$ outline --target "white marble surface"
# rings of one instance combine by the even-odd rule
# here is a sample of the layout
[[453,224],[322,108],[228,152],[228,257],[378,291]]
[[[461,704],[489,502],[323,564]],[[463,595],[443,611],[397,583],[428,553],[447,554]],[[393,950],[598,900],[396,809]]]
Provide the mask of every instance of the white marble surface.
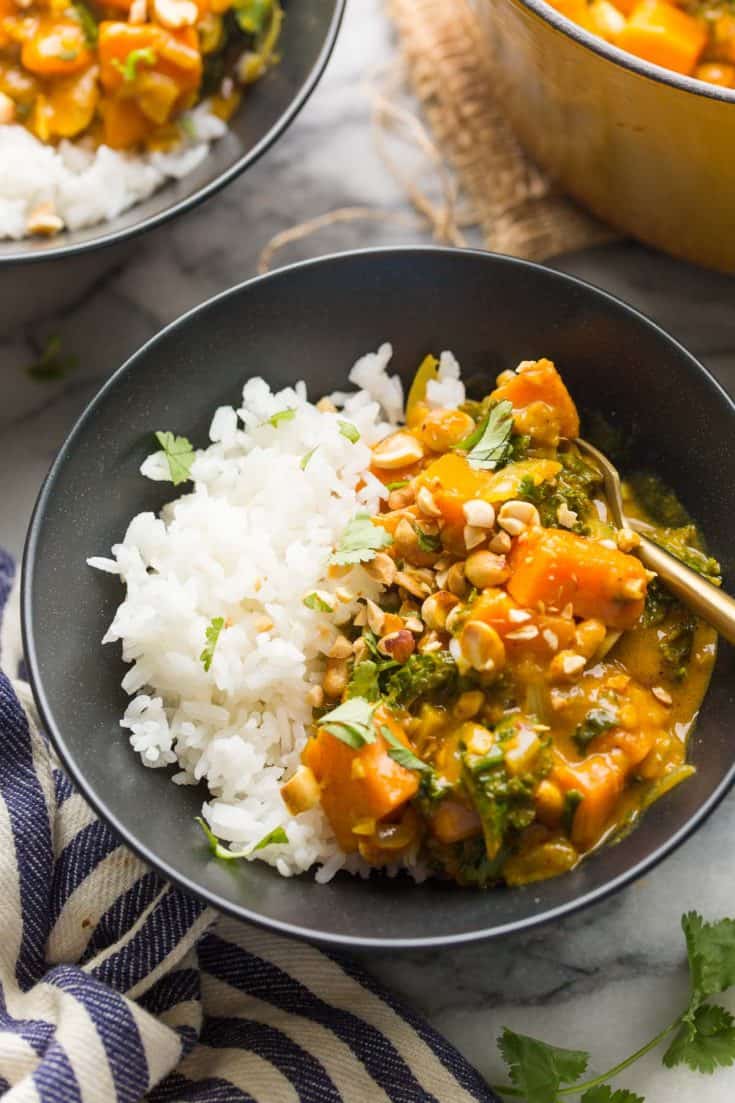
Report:
[[[363,80],[393,52],[392,39],[378,0],[351,0],[343,33],[325,79],[291,130],[256,167],[201,209],[135,243],[131,258],[98,280],[82,271],[15,270],[10,279],[28,281],[29,293],[40,304],[31,321],[0,335],[0,543],[19,554],[33,501],[54,452],[85,403],[114,367],[155,331],[190,306],[254,272],[258,253],[274,232],[340,205],[377,204],[400,211],[405,201],[375,154],[368,131],[369,107]],[[444,1032],[493,1081],[502,1072],[493,1041],[504,1024],[564,1045],[592,1050],[596,1065],[605,1068],[663,1026],[686,996],[682,940],[678,926],[680,913],[693,906],[712,918],[735,913],[731,852],[735,821],[735,797],[730,797],[701,831],[661,867],[624,893],[563,923],[493,945],[370,960],[369,967]],[[627,298],[670,330],[735,390],[735,319],[732,281],[669,261],[628,243],[558,259],[557,264]],[[725,1103],[735,1097],[735,1069],[711,1078],[664,1070],[655,1054],[621,1081],[658,1103]],[[339,226],[288,251],[283,260],[354,246],[421,239],[401,228],[357,223]],[[79,367],[62,382],[35,384],[24,371],[47,335],[56,333],[79,359]],[[59,312],[51,304],[62,299],[68,304]]]

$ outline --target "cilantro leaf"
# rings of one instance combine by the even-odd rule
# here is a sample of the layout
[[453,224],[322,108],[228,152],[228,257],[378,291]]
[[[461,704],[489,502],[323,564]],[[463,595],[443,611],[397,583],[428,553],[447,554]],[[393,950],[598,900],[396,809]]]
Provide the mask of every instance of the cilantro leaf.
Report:
[[388,753],[389,757],[405,768],[422,772],[431,770],[431,767],[420,759],[396,737],[387,725],[381,725],[380,731],[389,748]]
[[438,534],[432,534],[424,532],[418,525],[415,528],[419,549],[424,552],[433,553],[440,550],[442,546],[440,538]]
[[89,8],[80,0],[76,0],[72,5],[72,9],[75,17],[81,26],[87,45],[92,46],[96,45],[98,40],[98,27],[97,22]]
[[289,422],[295,418],[296,412],[296,408],[288,408],[278,411],[269,417],[264,424],[269,424],[275,428],[276,428],[283,423]]
[[512,1082],[524,1095],[528,1103],[556,1103],[557,1093],[561,1084],[575,1082],[585,1073],[590,1055],[585,1052],[558,1048],[533,1038],[517,1033],[505,1028],[498,1042],[501,1053],[509,1069]]
[[360,697],[371,702],[376,701],[380,695],[378,678],[379,670],[378,664],[372,660],[367,659],[355,665],[352,675],[347,687],[347,698]]
[[247,34],[261,34],[272,12],[273,5],[272,0],[236,0],[234,7],[236,20],[241,30]]
[[726,1009],[718,1005],[705,1005],[698,1008],[683,1020],[680,1029],[662,1059],[668,1068],[682,1063],[701,1073],[712,1074],[716,1068],[731,1066],[735,1061],[735,1019]]
[[380,526],[375,525],[367,513],[358,513],[348,524],[343,532],[337,549],[331,557],[330,562],[339,565],[350,565],[369,561],[374,558],[376,551],[391,544],[393,539],[387,531]]
[[409,480],[396,480],[398,481],[389,482],[385,484],[387,490],[391,491],[405,487],[409,484]]
[[314,591],[303,598],[303,604],[309,609],[320,612],[333,612],[333,606],[323,599],[318,592]]
[[363,697],[354,696],[321,717],[319,721],[319,726],[354,749],[358,749],[368,743],[374,742],[376,737],[373,725],[373,705]]
[[114,67],[123,77],[124,82],[131,83],[137,78],[138,72],[138,66],[144,63],[150,66],[156,65],[157,57],[156,52],[150,47],[144,47],[130,50],[123,62],[116,58],[111,59]]
[[305,470],[314,454],[317,450],[318,446],[316,446],[306,453],[305,453],[300,462],[300,468],[302,471]]
[[232,850],[222,844],[202,817],[195,817],[196,821],[203,831],[209,843],[212,853],[218,858],[229,861],[248,857],[257,851],[271,845],[283,845],[288,843],[289,839],[286,830],[280,825],[267,834],[254,845],[240,850]]
[[205,632],[206,644],[200,655],[200,659],[206,672],[210,670],[219,636],[224,626],[224,617],[214,617]]
[[350,422],[338,418],[339,432],[352,443],[357,443],[360,439],[360,433],[356,426]]
[[601,1085],[589,1089],[581,1098],[580,1103],[645,1103],[644,1098],[633,1092],[623,1089],[614,1090],[606,1085]]
[[171,432],[157,431],[155,437],[165,455],[168,464],[171,481],[175,487],[189,480],[191,467],[196,457],[192,444],[186,437],[176,436]]
[[471,466],[476,468],[494,470],[503,463],[506,457],[513,426],[513,414],[511,402],[501,401],[490,410],[481,426],[481,431],[478,438],[477,430],[462,442],[459,447],[467,451],[467,458]]
[[682,917],[682,926],[686,940],[691,982],[691,1008],[695,1008],[707,997],[722,992],[735,985],[735,919],[726,919],[708,924],[695,912],[689,912]]

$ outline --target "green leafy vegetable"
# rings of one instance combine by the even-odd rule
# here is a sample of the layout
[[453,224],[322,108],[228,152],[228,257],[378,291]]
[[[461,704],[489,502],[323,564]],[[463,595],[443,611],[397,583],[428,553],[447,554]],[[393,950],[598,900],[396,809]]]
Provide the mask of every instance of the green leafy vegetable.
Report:
[[386,484],[386,489],[391,491],[405,487],[409,484],[409,480],[397,480],[399,481],[390,482]]
[[589,744],[599,735],[615,726],[618,722],[618,715],[608,707],[592,708],[586,715],[585,720],[576,727],[573,738],[581,753],[585,753]]
[[562,505],[578,515],[573,531],[584,533],[588,530],[585,521],[592,511],[592,497],[600,488],[601,477],[597,469],[585,462],[575,450],[560,451],[557,457],[562,466],[555,478],[537,484],[528,476],[521,480],[518,492],[518,497],[531,502],[537,507],[543,525],[547,527],[559,527],[558,512]]
[[261,35],[273,13],[273,0],[236,0],[234,7],[235,15],[239,26],[242,31],[248,34]]
[[417,700],[441,689],[450,692],[449,687],[457,676],[457,666],[448,650],[424,654],[412,654],[406,662],[389,677],[386,688],[386,700],[389,707],[401,707],[408,708]]
[[213,618],[205,632],[206,644],[200,655],[200,659],[206,672],[210,670],[218,640],[225,622],[222,616]]
[[441,540],[438,534],[432,534],[424,532],[417,524],[415,530],[418,542],[419,549],[424,552],[433,553],[441,550],[442,545]]
[[709,923],[693,911],[682,916],[682,927],[685,934],[690,976],[690,998],[686,1009],[652,1039],[606,1072],[581,1083],[590,1056],[582,1051],[562,1050],[538,1040],[505,1029],[497,1044],[509,1069],[512,1085],[494,1088],[501,1096],[522,1097],[529,1103],[557,1103],[569,1096],[579,1097],[580,1103],[644,1103],[643,1097],[624,1089],[614,1090],[608,1082],[673,1035],[662,1061],[669,1069],[683,1063],[698,1073],[713,1074],[717,1069],[735,1065],[735,1017],[719,1004],[708,1003],[709,998],[735,986],[735,919]]
[[300,462],[300,466],[301,470],[305,470],[314,454],[317,451],[318,445],[313,448],[306,453],[305,453]]
[[266,423],[276,428],[281,424],[292,421],[295,418],[296,412],[295,408],[288,408],[277,412],[268,418]]
[[696,618],[683,606],[677,602],[676,614],[670,617],[665,626],[658,631],[658,646],[664,661],[666,671],[671,678],[676,681],[681,681],[685,678],[693,647]]
[[387,725],[382,725],[380,729],[382,735],[389,747],[388,752],[389,757],[407,769],[412,769],[422,772],[432,769],[420,759],[396,737]]
[[150,47],[142,47],[130,51],[123,62],[114,57],[111,64],[122,74],[124,82],[131,83],[138,77],[138,68],[142,63],[153,67],[157,60],[157,53]]
[[61,337],[57,334],[48,338],[38,359],[26,368],[27,374],[32,378],[38,381],[45,382],[58,380],[63,378],[78,366],[78,357],[71,355],[63,355]]
[[388,532],[380,526],[375,525],[367,513],[359,513],[347,524],[336,550],[329,561],[338,565],[350,565],[369,561],[374,558],[376,551],[393,543],[392,538]]
[[380,696],[380,689],[378,677],[379,673],[379,665],[373,660],[367,659],[355,665],[346,690],[348,699],[354,697],[361,697],[370,702],[376,701]]
[[191,467],[196,457],[193,447],[187,438],[180,436],[175,436],[172,432],[164,431],[156,431],[155,437],[165,455],[168,464],[171,481],[175,487],[189,480]]
[[376,737],[373,722],[374,706],[363,697],[354,696],[320,718],[319,726],[354,749],[358,749],[368,743],[374,742]]
[[577,1081],[585,1073],[590,1056],[585,1052],[555,1047],[505,1028],[498,1042],[501,1053],[509,1068],[512,1083],[522,1092],[528,1103],[555,1103],[559,1086]]
[[288,843],[289,839],[286,830],[280,825],[268,833],[254,845],[241,850],[233,850],[225,846],[219,841],[202,817],[196,817],[196,821],[199,825],[207,838],[213,854],[217,857],[224,860],[234,860],[248,857],[258,851],[270,845],[283,845]]
[[506,461],[513,425],[512,404],[507,401],[502,401],[493,406],[489,411],[483,423],[468,437],[456,447],[467,452],[467,459],[474,468],[494,470]]
[[313,592],[303,597],[303,604],[308,608],[314,611],[329,613],[333,611],[333,607],[329,603],[319,596],[318,592]]
[[339,432],[352,443],[357,443],[360,439],[360,433],[353,423],[340,419],[338,419]]
[[562,827],[569,836],[571,833],[574,817],[577,809],[584,799],[582,792],[576,789],[570,789],[565,793],[562,815]]
[[691,518],[674,493],[657,474],[640,472],[629,477],[628,481],[639,504],[655,524],[669,528],[675,528],[691,524]]
[[72,7],[75,17],[82,28],[86,43],[90,46],[96,45],[98,40],[98,25],[96,20],[89,8],[80,0],[75,0]]
[[547,747],[542,747],[536,757],[531,771],[519,776],[511,776],[505,766],[505,758],[502,746],[496,745],[485,754],[481,755],[466,753],[462,755],[462,782],[481,820],[487,855],[492,860],[501,851],[508,827],[520,830],[530,825],[535,817],[534,792],[539,781],[548,774],[551,767],[551,758]]

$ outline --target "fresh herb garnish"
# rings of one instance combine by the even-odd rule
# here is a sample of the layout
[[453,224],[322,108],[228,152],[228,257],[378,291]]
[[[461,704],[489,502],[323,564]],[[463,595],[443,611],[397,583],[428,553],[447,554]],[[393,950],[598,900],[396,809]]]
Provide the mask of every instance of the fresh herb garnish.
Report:
[[358,749],[368,743],[374,742],[376,737],[373,722],[374,705],[364,698],[355,695],[319,719],[319,726],[354,749]]
[[360,439],[360,433],[356,426],[350,422],[338,418],[338,424],[340,433],[353,444],[358,442]]
[[485,419],[476,430],[456,447],[467,452],[467,460],[473,468],[494,470],[502,464],[506,459],[513,426],[513,409],[510,401],[501,401],[490,409]]
[[81,26],[86,42],[89,46],[95,46],[98,40],[98,27],[97,22],[89,8],[80,0],[76,0],[72,5],[72,9],[75,17]]
[[123,62],[116,58],[112,58],[112,64],[121,74],[125,83],[131,83],[138,77],[138,65],[145,64],[151,66],[155,65],[157,58],[156,52],[150,47],[143,47],[130,51]]
[[388,753],[389,757],[405,768],[423,772],[432,769],[419,758],[397,738],[387,725],[381,725],[380,731],[385,741],[388,745]]
[[165,455],[168,464],[171,482],[176,486],[188,481],[191,477],[190,473],[191,467],[196,457],[193,447],[188,439],[182,436],[175,436],[172,432],[164,431],[156,431],[155,437]]
[[577,726],[573,735],[574,742],[581,753],[585,753],[590,742],[594,740],[597,736],[614,727],[618,722],[618,715],[608,707],[592,708],[586,715],[584,721]]
[[409,484],[409,480],[398,480],[385,484],[387,490],[391,491],[405,487]]
[[234,5],[235,17],[240,28],[244,33],[257,35],[261,34],[265,28],[273,10],[273,0],[237,0]]
[[276,428],[283,423],[289,422],[295,418],[296,412],[295,408],[287,408],[271,415],[263,424],[269,424],[275,428]]
[[303,598],[303,605],[314,611],[329,613],[333,611],[333,607],[316,592],[312,592]]
[[38,359],[26,368],[27,374],[36,380],[45,382],[61,379],[78,366],[78,357],[71,355],[62,355],[62,338],[58,335],[53,335],[48,338]]
[[643,1097],[624,1089],[614,1090],[608,1082],[674,1034],[662,1061],[669,1068],[683,1063],[695,1071],[711,1074],[718,1068],[735,1065],[735,1019],[725,1007],[707,1002],[710,998],[735,986],[735,919],[707,923],[697,913],[691,912],[681,918],[686,941],[690,978],[689,1003],[683,1012],[650,1041],[602,1075],[582,1081],[590,1060],[588,1052],[562,1049],[505,1028],[498,1042],[501,1053],[508,1067],[512,1084],[493,1088],[500,1096],[521,1097],[529,1103],[557,1103],[572,1095],[583,1103],[644,1103]]
[[205,631],[206,644],[200,655],[200,659],[206,672],[210,670],[218,640],[225,623],[224,617],[214,617]]
[[358,513],[348,524],[342,534],[338,547],[331,557],[329,562],[339,565],[350,565],[369,561],[373,559],[377,551],[393,543],[391,535],[381,526],[374,524],[369,514],[365,513]]
[[437,534],[426,533],[418,525],[414,526],[418,542],[418,546],[421,551],[429,553],[433,553],[441,550],[442,545],[440,536]]
[[376,701],[380,696],[380,689],[378,677],[379,673],[379,664],[370,659],[366,659],[359,663],[355,664],[351,677],[348,683],[346,692],[348,698],[361,697],[370,702]]
[[306,469],[307,466],[314,454],[317,450],[318,446],[316,446],[306,453],[305,453],[300,462],[300,467],[302,471]]
[[288,843],[289,839],[286,830],[280,825],[268,833],[255,844],[242,850],[232,850],[222,844],[216,837],[202,817],[196,817],[196,821],[202,829],[209,843],[212,853],[217,857],[224,860],[232,860],[245,858],[270,845],[283,845]]

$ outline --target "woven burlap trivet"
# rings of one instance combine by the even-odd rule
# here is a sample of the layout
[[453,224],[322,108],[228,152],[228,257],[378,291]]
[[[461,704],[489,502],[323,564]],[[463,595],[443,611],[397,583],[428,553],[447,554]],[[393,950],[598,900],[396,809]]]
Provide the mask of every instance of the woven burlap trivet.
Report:
[[471,203],[488,249],[531,259],[540,259],[611,239],[612,232],[557,193],[539,169],[525,156],[493,94],[492,60],[470,0],[387,0],[387,9],[396,26],[412,89],[420,104],[437,147],[458,176],[462,191]]

